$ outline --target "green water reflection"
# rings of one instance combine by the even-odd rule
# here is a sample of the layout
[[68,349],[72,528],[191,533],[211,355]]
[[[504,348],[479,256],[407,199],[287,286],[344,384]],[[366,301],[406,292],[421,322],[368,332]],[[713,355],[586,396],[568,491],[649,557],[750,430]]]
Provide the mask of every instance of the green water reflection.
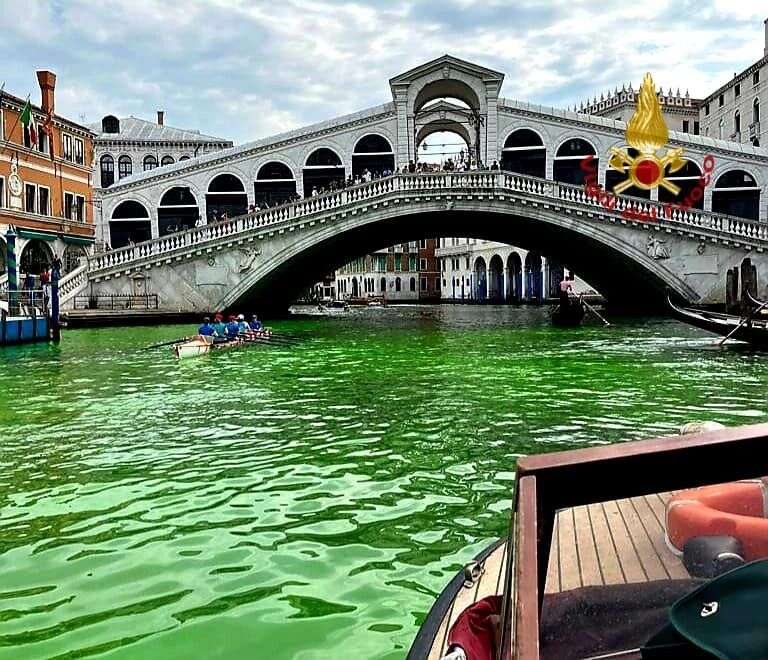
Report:
[[624,321],[608,329],[557,330],[547,327],[545,310],[450,307],[368,309],[343,318],[298,320],[273,324],[302,338],[293,348],[252,348],[178,363],[168,350],[145,351],[144,346],[188,332],[178,327],[69,331],[60,346],[28,346],[0,351],[3,379],[0,391],[0,553],[0,658],[64,658],[100,655],[111,658],[329,658],[341,653],[360,658],[402,658],[434,597],[466,559],[506,530],[517,457],[523,454],[672,433],[685,421],[711,418],[732,426],[766,419],[766,357],[736,348],[713,350],[711,336],[669,321]]

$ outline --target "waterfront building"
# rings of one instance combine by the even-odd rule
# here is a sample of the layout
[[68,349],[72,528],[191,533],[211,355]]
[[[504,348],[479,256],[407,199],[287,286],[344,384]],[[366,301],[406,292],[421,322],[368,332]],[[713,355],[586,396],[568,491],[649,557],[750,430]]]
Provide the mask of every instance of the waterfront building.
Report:
[[[7,266],[5,236],[9,227],[13,226],[17,235],[16,254],[20,274],[39,274],[43,267],[50,266],[55,258],[61,259],[63,272],[72,271],[77,267],[94,240],[94,214],[92,180],[93,134],[88,127],[55,114],[55,95],[56,75],[49,71],[37,71],[37,77],[42,99],[39,105],[7,91],[0,92],[0,271],[4,280]],[[25,124],[27,112],[31,120]]]
[[[101,121],[88,126],[94,134],[95,191],[96,197],[100,201],[104,189],[136,173],[149,171],[232,147],[234,142],[225,139],[201,134],[199,130],[180,129],[165,124],[165,114],[163,110],[157,110],[156,123],[132,116],[121,118],[111,115],[104,116]],[[100,216],[97,223],[97,241],[99,246],[110,244],[115,247],[126,244],[130,240],[136,242],[150,238],[150,226],[140,217],[131,217],[130,208],[124,217],[112,217],[116,221],[112,228],[114,241],[110,241],[109,223]],[[195,225],[199,215],[199,210],[190,211],[195,204],[183,189],[165,201],[168,209],[158,221],[158,235],[163,235]],[[225,197],[220,197],[221,203],[226,203]],[[209,211],[215,212],[213,204]]]
[[[441,238],[436,253],[441,275],[441,300],[451,302],[539,302],[557,296],[559,284],[565,274],[572,274],[555,258],[543,256],[536,252],[501,243],[471,238]],[[576,276],[573,286],[574,293],[596,293],[590,285]]]
[[429,238],[391,246],[354,260],[344,266],[336,272],[336,290],[340,298],[383,297],[388,301],[415,302],[437,302],[440,297],[439,273],[435,253],[437,239]]
[[[702,101],[691,97],[687,89],[683,95],[678,87],[674,94],[670,87],[666,95],[661,87],[657,94],[665,122],[670,130],[698,135],[700,131],[699,111]],[[640,85],[636,90],[630,83],[622,85],[621,91],[616,87],[613,92],[601,93],[599,101],[596,96],[591,100],[580,103],[578,112],[627,122],[636,111]]]
[[700,115],[700,121],[703,134],[712,137],[760,146],[764,141],[763,136],[766,132],[766,121],[761,122],[761,109],[764,113],[768,105],[768,29],[768,18],[764,23],[765,37],[763,57],[750,65],[740,72],[734,74],[733,78],[703,100]]

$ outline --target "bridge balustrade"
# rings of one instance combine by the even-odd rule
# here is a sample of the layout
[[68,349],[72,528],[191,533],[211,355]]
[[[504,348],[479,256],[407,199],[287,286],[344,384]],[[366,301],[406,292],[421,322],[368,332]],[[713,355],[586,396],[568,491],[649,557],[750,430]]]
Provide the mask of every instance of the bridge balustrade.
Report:
[[[586,194],[585,187],[503,171],[478,171],[474,172],[401,173],[337,191],[333,191],[278,207],[264,210],[166,236],[146,242],[89,257],[89,272],[95,272],[209,243],[255,230],[274,226],[367,200],[378,199],[396,192],[425,192],[447,190],[478,190],[511,191],[593,207],[600,207],[600,201]],[[683,211],[676,207],[668,207],[667,218],[662,204],[645,199],[617,196],[614,211],[601,207],[602,212],[620,216],[623,210],[632,209],[638,213],[646,213],[668,225],[680,225],[761,241],[768,241],[768,226],[750,220],[693,209]]]

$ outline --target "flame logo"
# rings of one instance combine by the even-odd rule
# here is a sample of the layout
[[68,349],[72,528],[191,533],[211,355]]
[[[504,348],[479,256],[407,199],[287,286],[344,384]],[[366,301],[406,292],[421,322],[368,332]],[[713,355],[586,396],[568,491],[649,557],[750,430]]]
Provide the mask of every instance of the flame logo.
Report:
[[667,143],[669,137],[668,130],[663,118],[659,101],[655,92],[655,88],[651,74],[646,72],[640,91],[637,108],[634,114],[628,123],[625,135],[628,143],[643,154],[652,155]]
[[633,186],[646,190],[662,186],[673,194],[678,195],[681,189],[666,178],[667,168],[673,173],[685,166],[686,160],[681,157],[683,152],[682,148],[668,149],[665,155],[660,158],[656,154],[667,142],[669,138],[668,129],[664,121],[652,77],[650,73],[646,73],[640,90],[636,111],[628,123],[625,135],[628,144],[640,153],[635,158],[625,150],[612,147],[609,167],[623,174],[628,166],[628,178],[614,186],[613,191],[618,194]]

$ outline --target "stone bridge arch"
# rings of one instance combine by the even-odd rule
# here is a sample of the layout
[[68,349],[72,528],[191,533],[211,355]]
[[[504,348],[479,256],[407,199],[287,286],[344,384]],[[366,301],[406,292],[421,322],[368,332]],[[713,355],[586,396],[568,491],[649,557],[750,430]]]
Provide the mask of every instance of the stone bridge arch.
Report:
[[612,303],[626,302],[631,290],[631,301],[653,301],[658,306],[669,291],[685,299],[695,300],[701,297],[667,262],[669,251],[664,245],[664,235],[627,228],[625,234],[616,233],[614,224],[594,225],[540,208],[529,215],[521,215],[504,203],[492,202],[481,211],[470,203],[457,202],[449,211],[442,202],[428,210],[381,208],[368,211],[363,218],[355,215],[317,226],[311,231],[293,232],[288,240],[265,252],[239,282],[223,293],[213,306],[217,309],[241,308],[246,305],[259,306],[273,299],[277,290],[289,298],[320,276],[356,258],[394,244],[417,240],[425,236],[449,237],[459,235],[517,245],[524,249],[556,256],[602,291]]

